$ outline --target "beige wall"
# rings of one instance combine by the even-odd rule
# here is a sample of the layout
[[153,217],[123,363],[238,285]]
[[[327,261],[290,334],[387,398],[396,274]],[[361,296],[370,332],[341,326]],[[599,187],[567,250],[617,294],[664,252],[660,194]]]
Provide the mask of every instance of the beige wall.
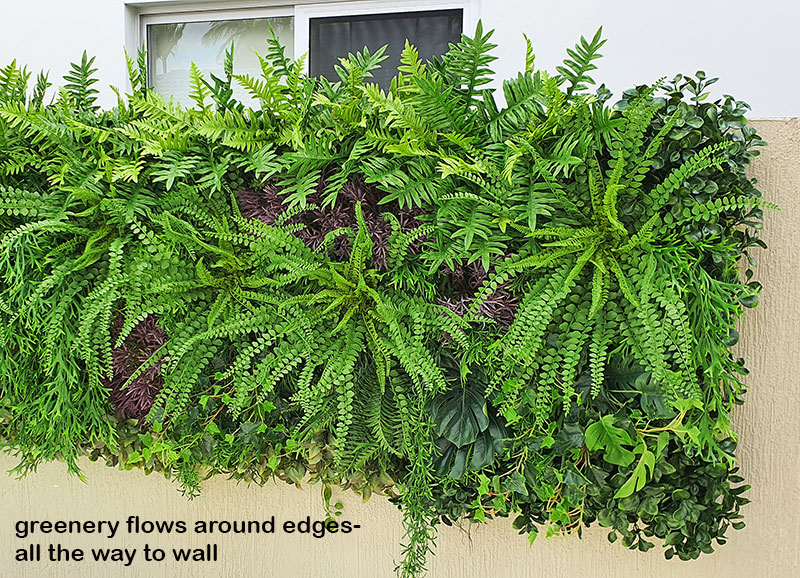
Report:
[[[800,233],[800,119],[785,121],[760,121],[756,124],[770,145],[752,170],[769,200],[780,203],[782,211],[768,214],[765,238],[771,248],[760,260],[759,278],[765,286],[759,307],[745,316],[740,349],[751,370],[747,403],[735,416],[741,440],[740,458],[743,473],[753,488],[748,495],[754,502],[745,508],[747,528],[731,534],[731,540],[713,554],[689,563],[664,560],[659,547],[646,554],[624,550],[619,544],[609,544],[602,529],[587,531],[582,541],[574,537],[538,540],[531,549],[505,519],[463,530],[448,528],[440,532],[436,556],[430,558],[430,578],[627,577],[668,578],[750,577],[789,578],[800,575],[800,404]],[[379,496],[364,505],[355,497],[344,495],[345,517],[363,526],[356,533],[319,539],[284,535],[221,537],[220,563],[146,563],[139,560],[124,570],[111,563],[14,564],[13,551],[30,541],[15,538],[12,524],[19,519],[124,519],[133,513],[147,519],[261,519],[274,514],[278,520],[323,516],[318,487],[300,491],[282,484],[250,488],[220,479],[206,482],[202,496],[189,503],[164,478],[114,470],[86,462],[87,485],[68,477],[63,466],[51,463],[22,481],[0,476],[0,578],[67,577],[243,577],[278,576],[288,578],[329,577],[379,578],[392,576],[394,563],[399,560],[400,514]],[[65,546],[77,547],[165,545],[169,547],[202,546],[208,541],[187,533],[172,540],[83,537],[62,540]],[[7,469],[15,463],[9,456],[0,456],[0,468]],[[46,544],[56,540],[52,534],[41,541]]]

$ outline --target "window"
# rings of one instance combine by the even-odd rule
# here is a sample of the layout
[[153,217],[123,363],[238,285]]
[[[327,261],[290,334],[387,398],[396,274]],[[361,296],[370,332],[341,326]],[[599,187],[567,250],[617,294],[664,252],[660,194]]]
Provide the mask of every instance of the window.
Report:
[[386,89],[400,64],[400,54],[407,40],[416,46],[422,59],[429,59],[433,56],[440,56],[447,52],[449,44],[458,42],[462,34],[463,9],[449,10],[314,18],[310,18],[310,75],[323,76],[332,80],[338,79],[334,70],[339,57],[362,50],[365,45],[373,51],[386,44],[389,58],[383,62],[380,70],[373,72],[373,80]]
[[[286,48],[286,55],[293,58],[293,17],[273,17],[268,18],[151,24],[147,28],[148,66],[151,86],[159,93],[173,96],[184,105],[189,103],[190,66],[192,62],[210,79],[210,73],[224,78],[223,65],[224,55],[233,42],[235,73],[258,76],[262,73],[256,53],[264,54],[265,50],[265,39],[271,27],[277,37]],[[247,94],[236,84],[233,93],[241,100],[248,100]]]
[[[287,56],[294,57],[307,53],[308,74],[335,78],[334,67],[340,57],[363,49],[366,44],[372,51],[387,43],[389,57],[373,79],[385,87],[395,73],[406,38],[418,48],[421,57],[426,58],[445,53],[449,43],[458,41],[463,30],[473,29],[478,20],[477,0],[382,0],[326,2],[303,0],[281,4],[273,1],[235,0],[203,2],[160,2],[152,0],[128,2],[129,20],[128,47],[131,54],[144,43],[148,52],[150,83],[159,93],[176,98],[181,104],[188,105],[190,63],[194,62],[207,77],[211,73],[222,76],[225,52],[233,40],[235,73],[259,75],[260,67],[255,53],[266,54],[270,25],[285,48]],[[236,97],[248,102],[245,91],[238,87],[234,89]]]

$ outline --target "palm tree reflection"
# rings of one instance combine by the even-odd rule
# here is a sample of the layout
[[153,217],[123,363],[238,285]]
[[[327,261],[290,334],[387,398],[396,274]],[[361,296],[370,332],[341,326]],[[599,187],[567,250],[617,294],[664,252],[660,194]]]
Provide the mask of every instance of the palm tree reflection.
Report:
[[155,55],[155,59],[162,62],[162,73],[167,74],[167,60],[174,52],[183,35],[186,24],[158,24],[150,27],[149,32],[150,36],[149,41],[150,46],[156,48]]
[[233,42],[235,46],[244,46],[248,44],[244,39],[262,36],[265,44],[270,32],[270,27],[274,30],[276,37],[283,39],[292,34],[292,19],[285,17],[221,21],[209,22],[209,28],[202,38],[203,46],[218,46],[218,59],[222,56],[224,52]]

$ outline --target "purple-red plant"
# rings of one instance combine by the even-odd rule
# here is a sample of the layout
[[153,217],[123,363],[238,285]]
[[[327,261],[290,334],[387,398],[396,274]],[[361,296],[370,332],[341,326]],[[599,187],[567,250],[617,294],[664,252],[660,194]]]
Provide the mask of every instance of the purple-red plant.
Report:
[[[365,183],[361,178],[354,178],[347,182],[341,189],[335,206],[321,206],[320,197],[321,186],[307,198],[307,202],[315,207],[299,213],[287,220],[287,224],[302,225],[294,234],[312,248],[316,249],[330,232],[345,227],[356,230],[355,204],[360,202],[366,223],[374,244],[372,266],[381,271],[386,270],[389,241],[392,231],[391,223],[383,217],[383,213],[391,213],[397,218],[403,233],[424,224],[417,218],[424,213],[420,208],[401,207],[395,202],[379,204],[383,194],[375,185]],[[260,191],[238,191],[237,196],[243,217],[257,219],[271,225],[287,210],[279,190],[271,185]],[[349,255],[350,243],[343,235],[336,239],[333,248],[334,257],[345,261]]]
[[[135,327],[121,345],[112,351],[113,376],[103,384],[110,389],[109,400],[116,411],[117,417],[124,419],[136,419],[141,421],[149,412],[163,384],[163,378],[161,372],[161,361],[156,362],[133,380],[123,390],[123,386],[140,366],[167,341],[166,333],[153,316],[148,316]],[[116,339],[122,328],[123,318],[119,316],[112,325],[112,334]]]
[[[451,294],[438,299],[439,303],[447,307],[460,316],[465,316],[470,305],[479,289],[487,278],[487,273],[477,261],[467,265],[457,265],[454,269],[446,268],[452,290]],[[518,300],[503,284],[488,298],[483,300],[478,310],[478,314],[493,319],[501,330],[505,331],[513,321]]]

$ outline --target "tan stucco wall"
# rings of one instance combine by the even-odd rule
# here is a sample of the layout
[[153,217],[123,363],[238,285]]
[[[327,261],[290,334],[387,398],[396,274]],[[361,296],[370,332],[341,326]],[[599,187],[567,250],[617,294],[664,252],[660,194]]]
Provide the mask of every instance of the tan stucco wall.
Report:
[[[759,121],[755,123],[770,145],[752,170],[769,200],[777,202],[783,210],[768,214],[764,237],[771,249],[761,255],[758,277],[765,285],[758,308],[745,315],[740,350],[751,370],[747,403],[734,416],[741,438],[740,455],[742,473],[753,487],[749,494],[752,503],[745,508],[746,529],[731,533],[728,544],[694,562],[664,561],[660,546],[645,554],[607,543],[604,529],[591,529],[582,538],[538,539],[532,548],[511,528],[509,520],[499,520],[482,527],[446,528],[440,532],[436,555],[430,558],[430,578],[629,577],[666,578],[752,577],[791,578],[800,574],[800,328],[800,119],[784,121]],[[274,514],[278,520],[323,516],[318,487],[300,491],[282,484],[250,488],[220,479],[206,482],[202,496],[189,503],[164,478],[114,470],[86,462],[88,485],[66,475],[63,465],[49,464],[20,482],[0,474],[0,578],[66,577],[87,578],[166,576],[180,578],[280,576],[285,578],[338,577],[373,578],[391,577],[400,552],[401,529],[399,512],[378,496],[365,505],[356,497],[344,494],[345,516],[363,527],[355,533],[319,539],[286,535],[232,536],[219,538],[221,561],[216,563],[145,563],[140,560],[127,569],[111,563],[14,564],[13,551],[29,542],[15,538],[12,525],[18,519],[123,519],[132,513],[146,519],[262,519]],[[203,546],[207,541],[189,533],[170,539],[114,539],[81,536],[60,540],[65,546],[78,547],[163,545],[167,547]],[[0,468],[7,469],[16,463],[8,456],[0,456]],[[42,543],[56,542],[52,533]]]

